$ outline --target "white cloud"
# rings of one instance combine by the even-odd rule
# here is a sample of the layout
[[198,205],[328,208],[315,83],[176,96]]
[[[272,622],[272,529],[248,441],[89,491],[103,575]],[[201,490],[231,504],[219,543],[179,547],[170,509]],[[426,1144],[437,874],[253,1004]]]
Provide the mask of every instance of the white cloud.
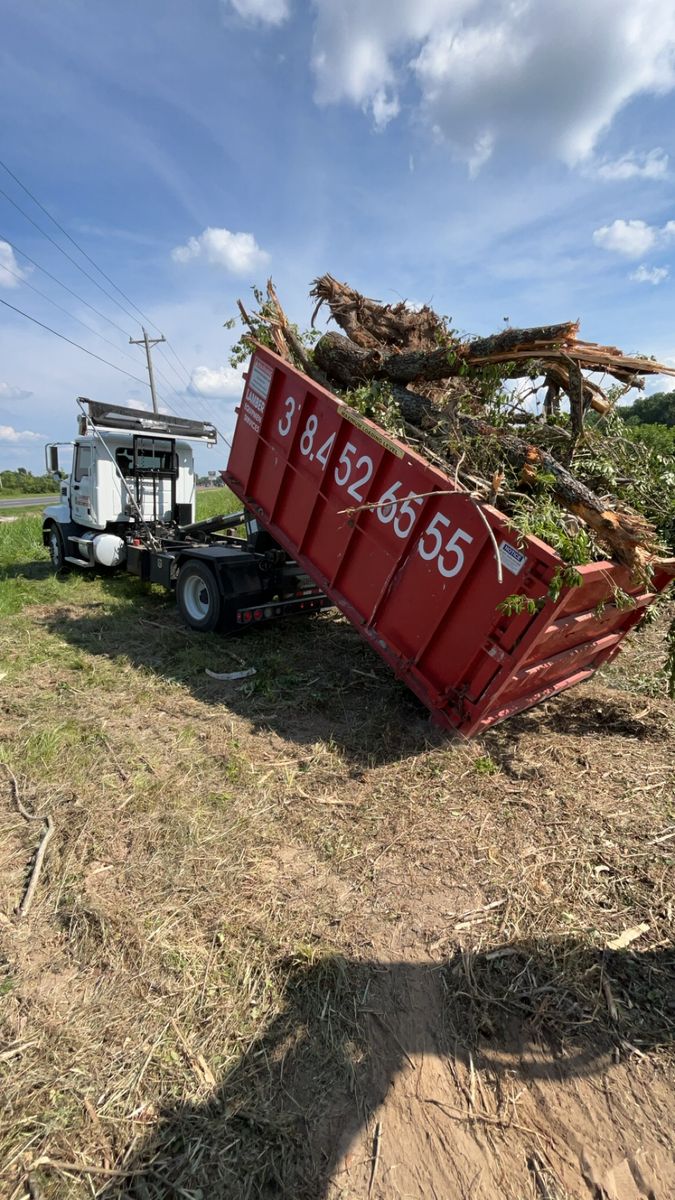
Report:
[[31,392],[12,385],[6,382],[0,382],[0,403],[7,402],[11,403],[28,400],[34,394]]
[[223,398],[241,395],[243,388],[243,377],[240,369],[229,366],[223,366],[216,368],[211,368],[207,366],[197,366],[192,373],[189,390],[193,394],[200,394],[206,396]]
[[375,125],[378,130],[383,130],[389,122],[399,114],[400,110],[400,106],[399,101],[396,95],[388,96],[385,89],[379,89],[372,98],[372,112]]
[[244,20],[272,25],[280,25],[290,16],[290,8],[288,0],[230,0],[232,7]]
[[610,224],[596,229],[593,234],[593,241],[603,249],[629,257],[637,258],[643,255],[653,248],[657,239],[657,230],[642,220],[631,220],[617,219]]
[[20,267],[16,260],[12,247],[6,242],[0,240],[0,287],[11,289],[19,286],[20,281],[24,279],[26,274]]
[[642,263],[629,277],[632,280],[639,283],[647,283],[657,286],[669,277],[669,267],[648,267]]
[[589,171],[594,177],[605,181],[618,182],[634,178],[652,179],[662,179],[667,175],[669,163],[669,156],[662,148],[654,148],[645,154],[639,155],[633,151],[615,160],[606,160],[592,166]]
[[212,265],[220,266],[235,275],[245,276],[266,264],[269,260],[269,254],[260,248],[253,234],[246,232],[234,233],[225,228],[208,227],[197,237],[191,237],[186,244],[174,248],[171,255],[174,261],[181,263],[187,263],[192,260],[202,258]]
[[603,226],[593,232],[593,240],[595,244],[606,250],[631,258],[639,258],[659,245],[667,244],[675,235],[675,221],[668,221],[663,227],[651,226],[644,221],[635,219],[631,220],[617,219],[609,225]]
[[[319,104],[347,101],[371,111],[381,126],[383,96],[389,113],[417,85],[413,101],[433,129],[477,171],[487,159],[487,148],[504,143],[550,153],[573,166],[587,160],[621,108],[639,94],[663,95],[675,87],[675,7],[670,0],[635,0],[629,5],[610,0],[546,0],[415,0],[340,0],[312,0],[316,15],[312,59]],[[652,177],[663,168],[657,152],[642,162],[635,156],[616,170]]]
[[492,154],[494,149],[494,137],[492,133],[486,132],[477,139],[472,152],[468,160],[469,174],[471,178],[475,178],[484,164],[488,161]]
[[0,425],[0,443],[12,443],[29,442],[37,440],[44,441],[44,435],[27,430],[21,431],[17,430],[9,425]]

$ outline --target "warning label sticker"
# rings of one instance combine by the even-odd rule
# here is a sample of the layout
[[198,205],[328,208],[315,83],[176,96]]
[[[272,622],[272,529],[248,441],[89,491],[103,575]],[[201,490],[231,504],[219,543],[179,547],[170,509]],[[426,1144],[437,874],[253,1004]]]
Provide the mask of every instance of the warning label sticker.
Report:
[[504,540],[499,546],[500,558],[502,565],[514,575],[518,575],[522,570],[527,560],[527,556]]
[[255,359],[252,366],[248,382],[250,387],[265,401],[268,397],[273,375],[273,368],[261,361]]

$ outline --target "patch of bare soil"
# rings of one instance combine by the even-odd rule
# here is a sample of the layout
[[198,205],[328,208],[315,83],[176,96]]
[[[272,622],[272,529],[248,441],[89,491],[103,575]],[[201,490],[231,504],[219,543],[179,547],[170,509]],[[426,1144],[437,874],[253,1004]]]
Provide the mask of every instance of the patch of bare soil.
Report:
[[671,1137],[672,1080],[651,1065],[616,1064],[609,1050],[583,1048],[574,1053],[550,1052],[523,1020],[515,1017],[491,1030],[472,1051],[464,1042],[462,1027],[447,1020],[448,989],[457,985],[457,970],[397,964],[380,975],[370,993],[369,1064],[360,1083],[369,1108],[369,1120],[360,1120],[354,1106],[334,1117],[333,1139],[340,1129],[341,1140],[326,1197],[480,1197],[541,1195],[555,1197],[597,1195],[615,1200],[672,1195],[675,1184]]
[[[675,1194],[673,1041],[674,1029],[675,705],[664,696],[656,669],[638,656],[599,679],[490,731],[478,744],[449,744],[343,622],[325,618],[235,643],[181,635],[163,609],[141,622],[102,610],[34,610],[12,632],[9,658],[22,666],[0,702],[1,747],[33,812],[52,812],[57,828],[31,915],[22,923],[12,914],[30,868],[37,838],[2,787],[0,962],[0,1194],[12,1197],[223,1200],[395,1200],[399,1198],[542,1200],[663,1200]],[[251,685],[219,685],[203,674],[232,653],[259,672]]]

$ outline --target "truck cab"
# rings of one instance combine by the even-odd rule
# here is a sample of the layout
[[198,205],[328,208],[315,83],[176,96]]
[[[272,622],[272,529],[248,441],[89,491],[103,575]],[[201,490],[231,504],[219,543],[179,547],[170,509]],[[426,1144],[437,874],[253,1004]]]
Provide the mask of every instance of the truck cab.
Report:
[[222,627],[236,632],[264,621],[315,611],[331,603],[258,521],[250,509],[195,521],[196,479],[191,440],[214,444],[218,433],[211,424],[79,399],[82,414],[74,442],[69,477],[61,479],[58,443],[46,447],[47,467],[60,478],[60,501],[44,510],[43,537],[55,570],[117,568],[175,592],[178,608],[187,626],[206,633]]
[[[195,514],[196,480],[192,447],[186,437],[215,442],[215,430],[209,425],[87,401],[88,408],[80,419],[78,434],[72,445],[72,461],[68,477],[62,481],[59,502],[44,511],[43,536],[56,570],[67,564],[85,569],[95,566],[120,566],[126,555],[126,543],[135,529],[148,531],[192,524]],[[59,472],[59,446],[53,443],[46,448],[48,470]]]

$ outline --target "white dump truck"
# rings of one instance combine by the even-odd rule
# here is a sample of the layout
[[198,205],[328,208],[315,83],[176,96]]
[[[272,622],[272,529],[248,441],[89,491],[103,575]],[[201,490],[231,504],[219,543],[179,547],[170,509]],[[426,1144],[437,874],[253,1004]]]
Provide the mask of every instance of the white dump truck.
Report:
[[[50,443],[46,448],[47,468],[61,480],[59,501],[44,510],[42,535],[55,571],[119,569],[175,590],[179,609],[186,623],[196,630],[239,629],[265,621],[326,607],[330,602],[247,510],[199,521],[195,520],[196,480],[192,442],[216,444],[217,432],[212,424],[97,402],[81,397],[78,433],[73,443]],[[61,479],[58,450],[65,445],[73,447],[69,478]]]

